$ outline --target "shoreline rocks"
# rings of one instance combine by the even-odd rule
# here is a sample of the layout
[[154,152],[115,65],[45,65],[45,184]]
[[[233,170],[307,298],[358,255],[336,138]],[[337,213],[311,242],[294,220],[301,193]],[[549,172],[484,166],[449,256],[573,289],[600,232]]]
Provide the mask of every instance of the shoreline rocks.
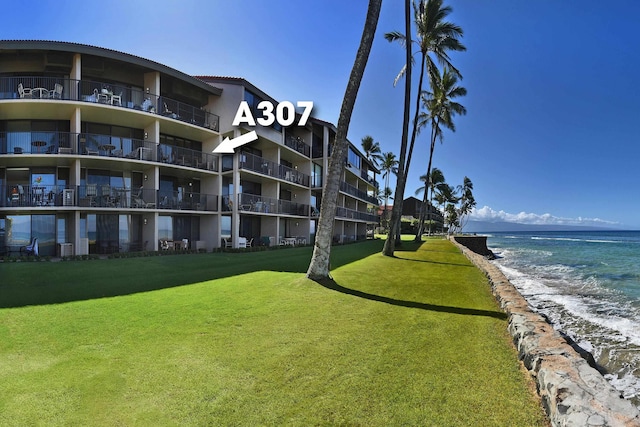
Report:
[[451,239],[457,245],[472,263],[485,272],[490,282],[493,294],[509,318],[508,330],[512,337],[520,358],[534,380],[544,408],[553,426],[573,427],[598,426],[618,426],[625,427],[640,426],[640,411],[629,401],[622,398],[619,392],[574,348],[575,344],[568,342],[562,334],[554,329],[545,318],[531,309],[525,299],[508,280],[499,268],[487,260],[483,254],[477,253],[455,238]]

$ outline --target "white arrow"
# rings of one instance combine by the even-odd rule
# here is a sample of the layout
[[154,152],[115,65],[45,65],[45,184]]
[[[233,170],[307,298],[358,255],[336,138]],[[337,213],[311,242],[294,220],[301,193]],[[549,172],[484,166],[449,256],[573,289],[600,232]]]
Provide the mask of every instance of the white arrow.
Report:
[[255,131],[252,131],[230,140],[228,137],[225,137],[221,144],[218,145],[213,151],[213,153],[234,153],[234,149],[248,143],[258,139],[258,137]]

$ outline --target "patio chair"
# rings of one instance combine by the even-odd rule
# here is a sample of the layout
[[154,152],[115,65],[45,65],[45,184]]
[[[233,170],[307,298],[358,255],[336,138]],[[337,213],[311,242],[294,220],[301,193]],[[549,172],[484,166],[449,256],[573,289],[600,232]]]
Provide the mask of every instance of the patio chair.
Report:
[[169,109],[165,101],[164,106],[164,108],[163,115],[169,117],[176,119],[178,118],[178,115],[170,110]]
[[97,196],[97,184],[87,184],[86,189],[86,195],[89,200],[89,206],[96,206],[96,202],[95,200]]
[[55,86],[54,90],[49,93],[49,97],[53,99],[62,99],[63,86],[60,84],[56,83]]
[[25,252],[27,256],[28,255],[38,256],[38,240],[37,238],[33,238],[30,244],[26,246],[20,248],[20,253]]
[[111,105],[116,105],[116,101],[118,106],[122,106],[122,92],[121,92],[117,95],[112,95],[111,98]]
[[147,203],[143,198],[143,187],[140,187],[137,193],[138,194],[132,195],[132,204],[134,208],[155,208],[156,206],[155,202],[151,202]]
[[222,238],[223,244],[223,248],[232,248],[232,241],[229,239],[228,241],[226,238]]
[[246,247],[248,248],[252,247],[253,243],[253,240],[255,239],[252,238],[246,242]]
[[18,87],[18,91],[20,98],[32,98],[31,88],[24,88],[23,84],[19,82]]
[[21,205],[24,203],[25,199],[25,194],[24,187],[20,184],[16,187],[18,187],[19,200]]
[[111,192],[111,186],[106,184],[101,186],[101,194],[103,199],[104,205],[104,206],[109,207],[115,207],[115,200]]

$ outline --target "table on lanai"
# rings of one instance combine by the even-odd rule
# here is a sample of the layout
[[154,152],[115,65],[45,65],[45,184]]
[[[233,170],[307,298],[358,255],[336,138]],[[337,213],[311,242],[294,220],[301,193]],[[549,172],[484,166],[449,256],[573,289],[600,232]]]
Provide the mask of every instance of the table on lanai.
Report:
[[40,140],[34,140],[36,141],[32,141],[31,144],[35,149],[36,153],[40,153],[42,148],[43,147],[47,145],[48,144],[44,141]]

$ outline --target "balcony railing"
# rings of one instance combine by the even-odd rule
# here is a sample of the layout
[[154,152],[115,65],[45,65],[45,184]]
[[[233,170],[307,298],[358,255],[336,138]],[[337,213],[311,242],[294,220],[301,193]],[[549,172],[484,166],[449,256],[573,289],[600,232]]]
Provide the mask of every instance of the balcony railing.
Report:
[[163,96],[146,92],[142,89],[116,83],[84,80],[77,80],[53,77],[24,76],[0,77],[0,99],[29,99],[66,100],[81,101],[127,108],[165,116],[198,126],[219,131],[219,116],[211,113],[202,106],[195,106]]
[[0,207],[87,207],[129,209],[166,209],[208,211],[218,211],[218,196],[212,194],[181,192],[163,192],[153,189],[135,189],[96,184],[88,184],[80,186],[35,185],[11,184],[0,188],[0,192],[3,196],[0,200]]
[[367,171],[365,170],[361,170],[361,178],[365,179],[367,182],[377,188],[379,188],[379,183],[373,177],[369,176]]
[[247,153],[240,153],[240,169],[248,170],[269,176],[285,180],[302,185],[309,188],[310,180],[310,176],[294,169],[265,159],[264,158]]
[[54,185],[36,185],[11,184],[0,188],[0,192],[4,196],[0,198],[0,206],[5,207],[43,207],[66,206],[74,206],[75,202],[75,192],[74,187]]
[[0,132],[0,154],[56,154],[60,153],[73,154],[77,153],[77,134],[71,134],[67,132]]
[[340,191],[344,192],[348,194],[366,201],[377,206],[379,204],[377,198],[369,195],[365,192],[343,181],[340,184]]
[[157,150],[157,161],[164,163],[173,164],[207,170],[218,172],[218,155],[214,155],[212,154],[175,146],[163,144],[159,144]]
[[142,140],[107,135],[83,133],[79,134],[64,132],[0,132],[0,154],[75,154],[122,158],[137,160],[141,160],[186,166],[205,170],[218,171],[218,156],[200,151]]
[[[285,214],[303,216],[307,217],[310,213],[310,209],[309,205],[280,199],[266,197],[259,195],[242,193],[238,195],[238,202],[237,207],[240,212],[255,213],[280,214]],[[231,203],[228,195],[223,198],[222,211],[231,211],[233,208],[233,203]]]
[[218,196],[210,194],[188,192],[176,191],[171,192],[159,191],[158,196],[159,201],[158,206],[159,209],[185,210],[206,211],[218,211]]
[[358,211],[342,207],[337,207],[335,216],[338,218],[342,218],[359,220],[363,221],[379,223],[379,216],[371,213]]
[[301,137],[297,137],[289,135],[287,135],[284,142],[286,146],[308,157],[310,156],[311,152],[311,147],[305,143]]

